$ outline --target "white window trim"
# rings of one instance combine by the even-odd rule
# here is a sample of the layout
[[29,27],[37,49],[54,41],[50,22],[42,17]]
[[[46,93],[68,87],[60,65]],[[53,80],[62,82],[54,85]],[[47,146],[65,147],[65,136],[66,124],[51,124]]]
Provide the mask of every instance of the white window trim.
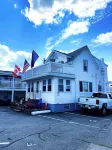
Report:
[[[47,80],[45,78],[44,80],[42,80],[42,92],[47,92]],[[46,86],[46,91],[43,91],[43,86]],[[43,82],[45,80],[46,81],[46,85],[43,84]]]
[[[48,80],[47,78],[47,92],[52,92],[52,86],[53,88],[52,83],[52,79],[50,77]],[[48,91],[48,84],[49,86],[48,81],[50,78],[51,82],[51,85],[50,83],[51,87],[51,91]]]
[[[65,79],[65,92],[71,92],[71,84],[71,80],[69,79]],[[70,87],[70,91],[66,91],[67,84],[66,83],[67,80],[69,80],[70,82],[70,86],[69,84]]]
[[[83,72],[88,72],[88,60],[84,59],[83,60]],[[84,70],[84,61],[87,61],[87,71]]]
[[[93,91],[93,82],[91,81],[79,81],[79,92],[82,93],[92,93]],[[83,91],[85,90],[81,91],[80,90],[80,82],[82,82],[82,90],[83,88],[83,82],[87,82],[88,84],[88,92]],[[89,85],[89,83],[92,83],[92,92],[90,92]]]
[[[65,85],[64,87],[65,83],[65,80],[62,78],[58,78],[58,92],[65,92]],[[59,80],[62,79],[63,81],[63,91],[59,91]]]

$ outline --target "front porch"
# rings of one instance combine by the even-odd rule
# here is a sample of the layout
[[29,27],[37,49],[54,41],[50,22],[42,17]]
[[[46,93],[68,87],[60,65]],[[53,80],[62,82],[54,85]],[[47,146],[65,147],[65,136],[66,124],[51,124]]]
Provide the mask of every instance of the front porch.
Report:
[[48,104],[49,109],[53,112],[60,112],[69,111],[73,111],[76,109],[75,98],[75,72],[73,67],[69,65],[53,63],[52,64],[51,62],[46,64],[32,69],[28,71],[23,75],[22,80],[22,81],[26,82],[26,100],[31,99],[38,99],[42,98],[42,102],[45,103],[47,102]]

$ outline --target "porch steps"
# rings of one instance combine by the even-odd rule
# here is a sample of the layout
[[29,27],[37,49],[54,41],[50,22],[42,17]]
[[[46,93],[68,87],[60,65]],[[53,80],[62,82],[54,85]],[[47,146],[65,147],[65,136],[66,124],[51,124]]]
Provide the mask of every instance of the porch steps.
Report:
[[43,110],[41,111],[35,111],[31,112],[31,115],[36,115],[40,114],[49,113],[52,111],[48,110]]

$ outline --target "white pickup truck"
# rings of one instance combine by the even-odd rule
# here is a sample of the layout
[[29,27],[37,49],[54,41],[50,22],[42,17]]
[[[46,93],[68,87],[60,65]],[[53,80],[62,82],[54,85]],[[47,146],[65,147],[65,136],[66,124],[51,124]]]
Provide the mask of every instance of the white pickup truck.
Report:
[[92,93],[94,94],[90,97],[86,98],[78,98],[78,105],[80,105],[81,109],[84,110],[93,110],[93,109],[97,110],[101,110],[101,112],[104,116],[105,115],[107,114],[107,110],[112,110],[112,95],[109,93]]

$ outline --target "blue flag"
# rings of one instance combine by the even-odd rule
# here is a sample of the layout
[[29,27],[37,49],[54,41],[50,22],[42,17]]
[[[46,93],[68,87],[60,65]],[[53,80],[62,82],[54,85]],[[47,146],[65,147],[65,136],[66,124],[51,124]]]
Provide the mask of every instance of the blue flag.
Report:
[[36,61],[39,57],[37,53],[36,53],[33,49],[32,54],[31,67],[31,68],[35,66],[34,65]]

